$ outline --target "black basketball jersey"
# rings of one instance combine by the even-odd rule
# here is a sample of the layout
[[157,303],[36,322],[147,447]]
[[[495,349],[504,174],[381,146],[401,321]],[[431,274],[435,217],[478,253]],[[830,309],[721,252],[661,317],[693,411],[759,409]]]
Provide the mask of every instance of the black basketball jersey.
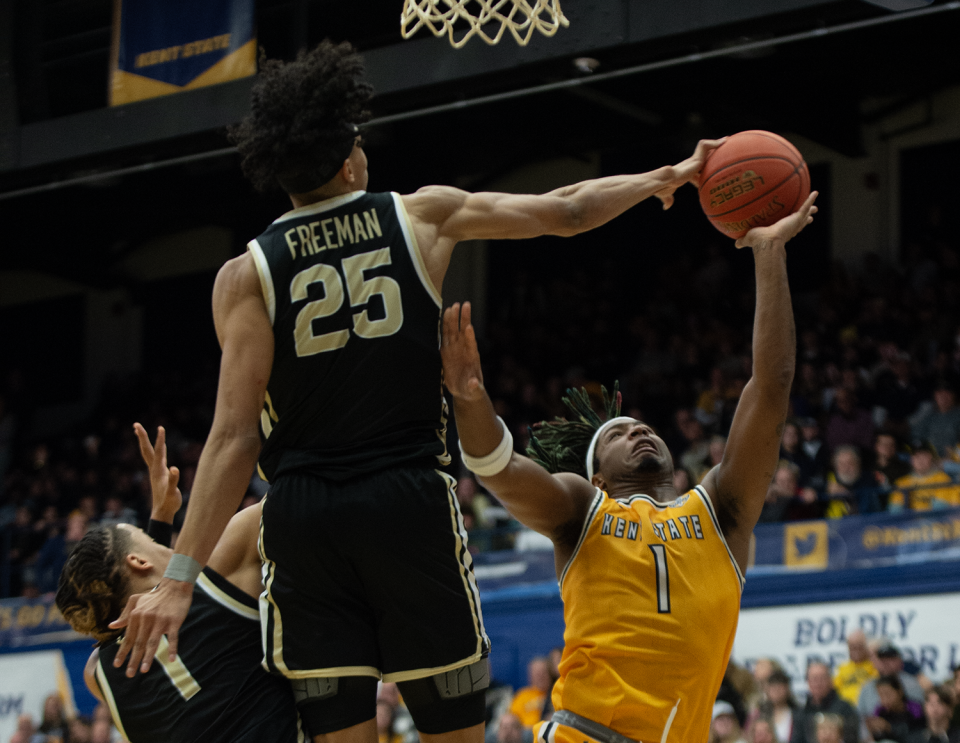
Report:
[[339,480],[384,467],[429,458],[433,465],[449,463],[445,442],[446,415],[439,348],[441,298],[426,272],[408,215],[398,194],[354,192],[287,212],[247,246],[255,260],[274,333],[274,361],[261,420],[263,447],[260,459],[261,473],[269,480],[286,471],[307,468],[324,477]]
[[149,672],[128,679],[125,675],[126,664],[116,669],[113,664],[120,640],[100,648],[95,678],[121,735],[132,743],[303,743],[293,696],[288,680],[268,674],[261,666],[263,654],[257,601],[207,567],[195,583],[191,608],[179,632],[178,656],[174,662],[167,661],[168,645],[164,636]]

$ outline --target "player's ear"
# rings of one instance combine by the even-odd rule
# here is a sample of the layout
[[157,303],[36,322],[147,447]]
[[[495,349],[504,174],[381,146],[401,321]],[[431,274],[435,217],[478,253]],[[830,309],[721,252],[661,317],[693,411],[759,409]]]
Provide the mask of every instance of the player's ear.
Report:
[[153,565],[149,559],[135,553],[126,554],[125,563],[129,570],[134,573],[137,574],[149,572],[153,567]]
[[605,481],[601,474],[598,472],[593,475],[591,479],[591,483],[595,486],[605,491],[607,490],[607,486]]
[[353,185],[357,177],[356,172],[349,158],[343,162],[344,163],[341,169],[340,173],[345,182],[349,185]]

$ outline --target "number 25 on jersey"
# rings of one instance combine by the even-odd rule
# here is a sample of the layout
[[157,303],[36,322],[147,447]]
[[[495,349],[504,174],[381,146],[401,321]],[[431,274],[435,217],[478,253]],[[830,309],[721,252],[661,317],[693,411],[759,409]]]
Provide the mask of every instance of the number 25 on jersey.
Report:
[[[364,271],[391,265],[390,248],[376,250],[347,257],[341,261],[350,306],[354,308],[364,307],[375,296],[380,295],[384,309],[384,317],[375,320],[371,319],[366,308],[354,313],[352,332],[360,337],[369,339],[394,335],[403,325],[403,310],[399,283],[389,276],[364,277]],[[308,302],[297,315],[294,336],[297,357],[304,357],[341,348],[349,341],[351,330],[347,328],[317,335],[313,333],[312,321],[333,315],[339,311],[344,301],[344,283],[336,266],[320,263],[297,273],[291,282],[290,289],[291,304],[308,299],[308,286],[322,283],[324,295],[322,299]]]

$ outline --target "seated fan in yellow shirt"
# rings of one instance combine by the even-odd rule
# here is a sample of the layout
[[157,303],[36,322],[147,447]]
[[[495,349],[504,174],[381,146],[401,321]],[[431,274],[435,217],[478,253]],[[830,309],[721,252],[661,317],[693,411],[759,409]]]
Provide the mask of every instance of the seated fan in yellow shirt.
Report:
[[565,646],[553,694],[554,716],[534,729],[539,740],[548,743],[624,743],[628,741],[702,743],[708,740],[712,711],[733,644],[750,539],[776,466],[795,365],[795,331],[787,276],[785,244],[810,222],[815,209],[813,193],[799,211],[770,227],[753,228],[737,245],[753,248],[757,288],[753,349],[753,375],[742,394],[722,461],[695,489],[679,494],[674,487],[672,457],[663,440],[644,422],[621,416],[619,394],[606,398],[606,422],[591,409],[585,394],[571,392],[566,402],[576,416],[568,422],[545,423],[538,429],[527,458],[514,452],[512,437],[485,392],[469,304],[452,306],[444,314],[442,347],[445,382],[452,395],[464,462],[520,522],[552,538],[566,625]]

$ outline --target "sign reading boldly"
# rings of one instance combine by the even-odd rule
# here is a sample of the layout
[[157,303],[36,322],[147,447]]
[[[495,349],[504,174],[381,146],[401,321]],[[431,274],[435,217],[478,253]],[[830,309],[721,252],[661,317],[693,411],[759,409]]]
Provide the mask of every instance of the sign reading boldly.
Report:
[[833,602],[792,606],[746,609],[741,612],[733,653],[734,660],[750,667],[760,658],[768,657],[777,660],[791,677],[797,690],[804,690],[806,666],[812,661],[825,662],[833,673],[839,665],[848,659],[846,641],[851,630],[861,629],[870,637],[886,637],[899,647],[905,659],[916,663],[927,677],[937,682],[949,677],[953,668],[960,663],[960,593],[922,596],[907,596],[870,600]]
[[110,105],[117,105],[219,83],[256,74],[256,39],[254,33],[254,0],[205,0],[199,3],[192,0],[114,0],[114,32],[110,92]]

